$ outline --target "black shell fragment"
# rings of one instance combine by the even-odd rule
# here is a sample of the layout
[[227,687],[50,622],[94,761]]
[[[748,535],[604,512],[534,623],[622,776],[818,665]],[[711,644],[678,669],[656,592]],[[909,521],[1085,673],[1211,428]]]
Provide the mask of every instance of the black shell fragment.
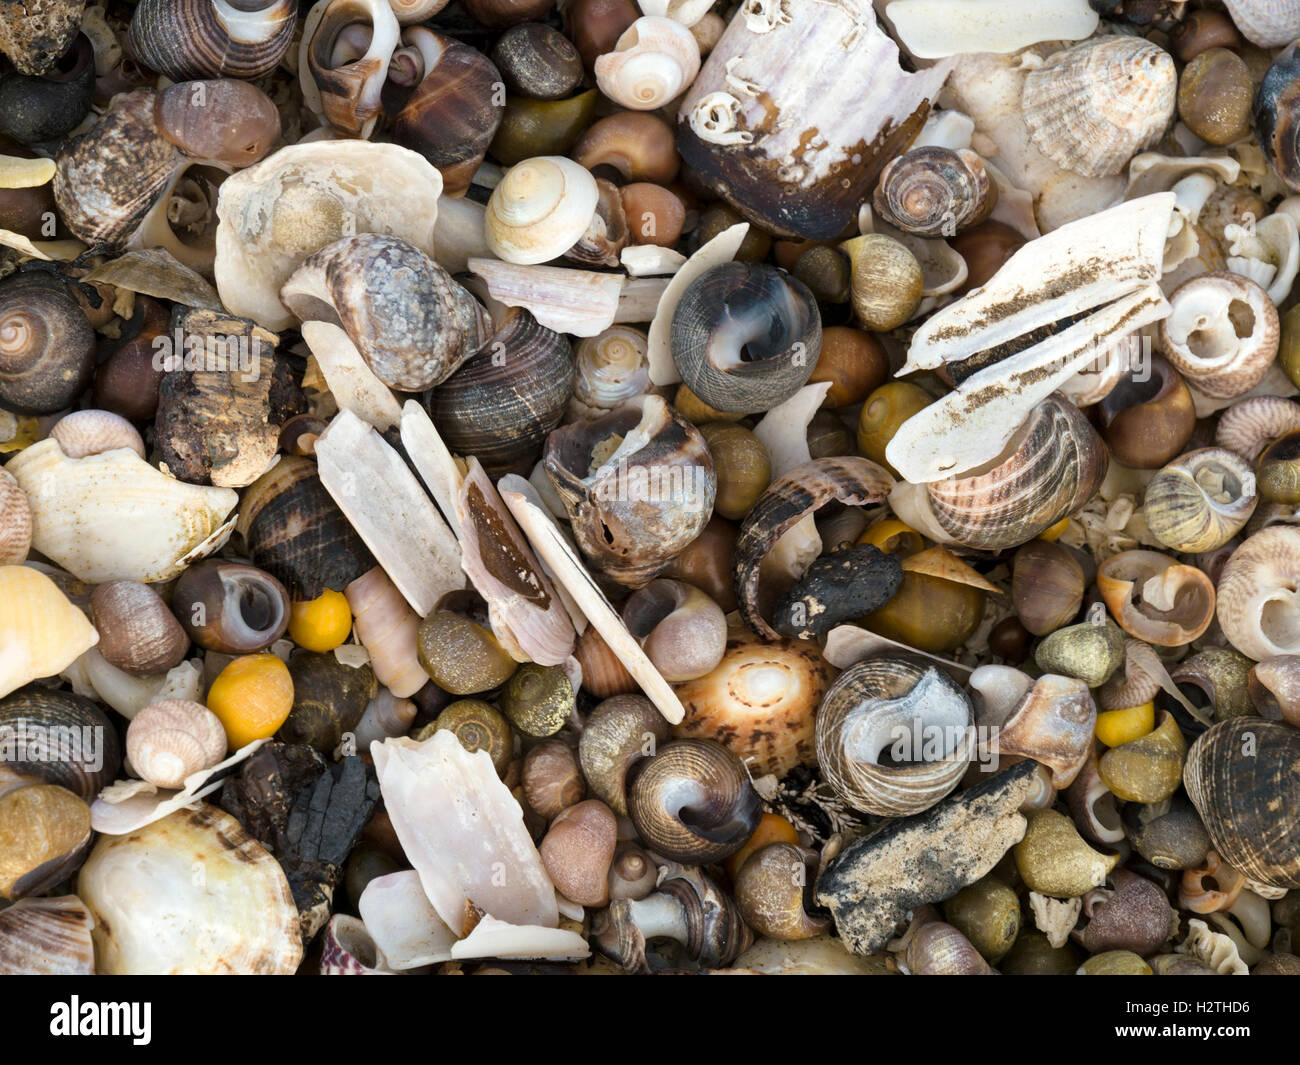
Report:
[[885,605],[894,595],[902,581],[902,568],[897,557],[884,553],[873,545],[865,544],[852,547],[815,560],[802,577],[778,602],[773,615],[773,626],[782,635],[804,640],[818,639],[839,623],[863,617]]

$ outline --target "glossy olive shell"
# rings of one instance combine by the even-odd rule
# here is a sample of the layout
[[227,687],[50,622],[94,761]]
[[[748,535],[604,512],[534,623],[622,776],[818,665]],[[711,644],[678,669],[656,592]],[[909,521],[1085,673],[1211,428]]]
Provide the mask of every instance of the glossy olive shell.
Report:
[[739,758],[721,744],[713,741],[686,739],[668,743],[637,767],[628,795],[628,811],[641,839],[651,851],[682,864],[702,865],[721,861],[741,848],[757,827],[763,807]]
[[573,390],[575,367],[568,339],[539,325],[529,312],[513,308],[494,337],[428,396],[429,414],[453,453],[476,456],[493,478],[508,472],[526,472],[534,464],[548,434],[561,422]]
[[801,281],[767,265],[730,262],[713,267],[688,286],[674,312],[671,331],[672,358],[684,382],[705,402],[722,411],[750,413],[769,410],[793,395],[808,381],[821,350],[821,318],[813,295]]

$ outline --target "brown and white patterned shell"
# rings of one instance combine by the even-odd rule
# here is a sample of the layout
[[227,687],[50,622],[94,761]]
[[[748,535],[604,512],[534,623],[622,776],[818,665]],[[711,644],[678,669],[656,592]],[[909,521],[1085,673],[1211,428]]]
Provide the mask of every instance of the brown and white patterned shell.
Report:
[[83,976],[94,974],[94,953],[91,932],[95,922],[82,902],[74,895],[58,897],[22,899],[0,913],[0,975],[50,975]]
[[768,639],[777,639],[779,635],[762,615],[759,603],[760,566],[780,538],[800,521],[827,503],[837,501],[849,506],[863,506],[881,502],[894,487],[894,480],[882,467],[864,458],[843,456],[812,460],[796,467],[772,482],[760,497],[743,521],[734,551],[733,573],[740,612],[747,625],[755,632]]
[[1216,430],[1215,440],[1217,445],[1239,455],[1252,464],[1266,446],[1283,435],[1300,429],[1300,404],[1280,396],[1244,396],[1221,414]]
[[884,220],[905,232],[928,237],[953,236],[959,231],[984,220],[994,205],[996,190],[980,157],[968,149],[955,150],[932,145],[913,149],[889,162],[883,171],[874,194],[874,207]]
[[25,561],[30,550],[32,533],[32,513],[27,497],[12,474],[0,468],[0,566],[15,565]]
[[1300,653],[1300,572],[1300,529],[1287,525],[1277,525],[1266,528],[1247,539],[1231,556],[1225,565],[1217,586],[1217,615],[1225,636],[1236,649],[1251,658],[1261,660],[1279,655]]
[[1292,0],[1225,0],[1225,4],[1236,26],[1251,42],[1262,47],[1269,48],[1287,45],[1300,36],[1300,7]]
[[[816,755],[823,776],[850,806],[867,813],[888,817],[907,816],[930,808],[957,786],[965,772],[972,753],[973,710],[968,696],[936,666],[900,656],[883,656],[852,665],[830,686],[816,719]],[[935,744],[938,757],[926,758],[931,744]],[[901,742],[902,758],[890,753]]]
[[1241,716],[1217,724],[1198,737],[1188,755],[1184,770],[1184,784],[1218,852],[1228,864],[1253,880],[1274,888],[1300,888],[1300,833],[1295,822],[1300,805],[1300,732],[1287,725]]
[[1035,147],[1064,169],[1089,177],[1100,177],[1120,173],[1135,153],[1159,141],[1174,113],[1178,77],[1172,57],[1161,48],[1139,37],[1115,36],[1090,40],[1055,54],[1026,77],[1021,102],[1022,114]]
[[1102,440],[1076,406],[1055,394],[1037,407],[1008,447],[1004,459],[988,470],[929,484],[927,490],[936,521],[957,542],[976,549],[1001,550],[1024,543],[1083,506],[1098,489],[1108,470],[1109,454]]

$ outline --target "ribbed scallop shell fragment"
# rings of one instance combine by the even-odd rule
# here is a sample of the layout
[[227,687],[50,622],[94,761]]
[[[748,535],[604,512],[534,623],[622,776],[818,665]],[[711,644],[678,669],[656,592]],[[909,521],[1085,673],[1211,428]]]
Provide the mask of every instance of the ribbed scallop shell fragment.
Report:
[[1055,54],[1026,78],[1021,101],[1023,117],[1035,146],[1063,169],[1093,178],[1121,173],[1135,153],[1157,142],[1173,117],[1178,80],[1172,57],[1161,48],[1143,39],[1123,37],[1098,38]]

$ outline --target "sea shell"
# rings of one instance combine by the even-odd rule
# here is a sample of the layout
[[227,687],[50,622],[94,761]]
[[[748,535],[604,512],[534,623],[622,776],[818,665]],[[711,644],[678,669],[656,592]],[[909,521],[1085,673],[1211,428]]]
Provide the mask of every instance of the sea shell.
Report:
[[0,565],[7,566],[19,564],[26,560],[31,546],[32,523],[31,508],[26,496],[11,473],[0,468]]
[[203,487],[181,482],[158,471],[126,448],[75,460],[65,456],[56,441],[46,439],[22,451],[6,467],[26,493],[32,506],[34,547],[79,578],[93,582],[122,579],[150,582],[170,579],[194,561],[221,546],[230,528],[222,523],[240,499],[230,488]]
[[1037,679],[1000,725],[994,742],[998,754],[1029,757],[1050,768],[1052,787],[1058,790],[1068,787],[1079,773],[1092,750],[1097,708],[1084,681],[1050,674]]
[[877,213],[887,222],[905,232],[928,237],[950,236],[985,219],[996,201],[997,186],[991,180],[980,157],[971,150],[927,146],[914,148],[886,164],[875,191],[873,201]]
[[387,0],[319,0],[306,15],[298,55],[298,71],[305,107],[346,135],[368,138],[381,114],[381,94],[387,77],[390,59],[399,42],[400,26]]
[[1300,11],[1291,0],[1224,0],[1234,23],[1249,40],[1263,48],[1271,48],[1289,44],[1300,36]]
[[98,971],[103,974],[242,973],[292,974],[303,956],[299,917],[285,875],[278,862],[229,815],[205,803],[195,809],[181,810],[128,835],[102,836],[79,874],[77,892],[96,921],[94,936]]
[[475,922],[475,913],[487,912],[510,923],[554,927],[559,923],[554,889],[523,823],[522,809],[501,781],[486,751],[467,752],[453,732],[441,729],[423,743],[394,738],[371,746],[385,804],[405,853],[419,872],[425,891],[442,921],[458,935],[468,934]]
[[1228,559],[1218,582],[1218,618],[1224,634],[1236,649],[1251,658],[1261,660],[1279,655],[1300,653],[1300,626],[1297,622],[1300,603],[1296,589],[1300,584],[1300,529],[1287,525],[1277,525],[1265,529],[1248,538]]
[[116,776],[123,759],[117,730],[97,703],[75,693],[32,687],[11,693],[0,701],[0,776],[7,782],[0,786],[0,794],[12,784],[52,784],[69,791],[88,803]]
[[350,234],[379,233],[402,238],[432,256],[442,178],[435,168],[417,153],[395,145],[356,140],[322,140],[283,147],[258,164],[234,174],[222,184],[217,209],[215,279],[223,304],[233,314],[247,317],[272,330],[288,328],[295,319],[279,300],[280,289],[301,263],[318,250]]
[[358,640],[369,654],[371,665],[379,682],[394,696],[404,699],[418,692],[430,680],[420,664],[417,651],[417,633],[420,620],[382,568],[376,566],[347,585],[345,594],[354,617],[354,629]]
[[614,326],[591,338],[584,338],[574,347],[575,367],[574,393],[569,402],[568,414],[572,418],[593,418],[616,408],[626,401],[652,390],[648,369],[647,340],[644,332],[628,326]]
[[684,25],[669,18],[647,16],[636,20],[618,39],[612,51],[598,57],[594,65],[594,74],[600,90],[616,103],[634,110],[655,110],[669,103],[691,84],[700,70],[700,48],[694,37]]
[[140,777],[160,788],[180,789],[192,774],[210,768],[223,760],[227,749],[227,738],[220,719],[202,704],[178,699],[166,699],[150,704],[133,719],[127,731],[126,747],[131,766]]
[[79,410],[63,416],[50,430],[50,437],[58,442],[65,455],[75,459],[124,447],[129,448],[141,458],[146,458],[145,443],[134,425],[120,415],[101,410]]
[[828,690],[816,720],[817,759],[823,775],[841,797],[855,809],[885,817],[899,817],[918,813],[934,805],[958,785],[973,753],[973,714],[970,700],[958,686],[935,667],[900,657],[881,656],[855,665],[844,671]]
[[1205,448],[1186,453],[1160,471],[1148,485],[1143,504],[1143,514],[1152,535],[1166,547],[1181,553],[1196,553],[1214,550],[1224,545],[1246,525],[1258,501],[1254,474],[1239,456],[1223,448]]
[[1300,404],[1276,395],[1244,397],[1229,407],[1220,415],[1215,434],[1215,444],[1235,453],[1251,464],[1258,458],[1260,451],[1271,442],[1288,433],[1300,430]]
[[927,484],[926,488],[935,520],[958,544],[989,550],[1001,550],[1024,543],[1083,506],[1099,488],[1109,466],[1108,451],[1091,425],[1073,404],[1053,394],[1036,408],[1003,453],[1006,457],[987,470]]
[[74,895],[56,897],[22,899],[0,913],[0,975],[46,975],[85,976],[94,975],[95,963],[92,931],[95,922],[85,905]]
[[126,41],[127,50],[143,65],[179,82],[197,78],[230,77],[253,80],[271,73],[289,48],[296,24],[297,4],[289,0],[240,0],[223,4],[208,0],[141,0],[132,14]]
[[485,218],[485,235],[488,246],[496,256],[508,262],[525,265],[544,263],[563,254],[584,235],[596,211],[599,195],[596,180],[586,168],[564,157],[543,156],[527,160],[511,168],[492,192]]
[[1175,647],[1192,641],[1204,633],[1213,620],[1216,602],[1214,585],[1205,573],[1158,552],[1147,550],[1126,550],[1110,557],[1099,567],[1096,580],[1099,592],[1116,621],[1129,635],[1159,646]]
[[37,570],[22,565],[0,566],[0,598],[5,604],[0,643],[0,698],[35,679],[57,675],[99,640],[99,635],[81,611],[76,608],[50,578]]
[[1213,398],[1228,399],[1241,395],[1257,385],[1276,357],[1281,331],[1276,309],[1265,291],[1249,279],[1232,273],[1210,272],[1192,277],[1170,296],[1171,313],[1160,325],[1161,348],[1173,365],[1195,389]]
[[362,920],[345,914],[337,914],[330,919],[322,938],[320,975],[385,975],[390,974],[386,961]]
[[364,930],[373,940],[373,947],[384,970],[407,971],[450,960],[450,948],[458,937],[442,921],[426,896],[418,873],[413,870],[403,870],[375,878],[368,884],[357,901],[357,908],[365,923]]
[[1173,58],[1158,46],[1141,38],[1117,36],[1091,40],[1052,55],[1026,78],[1021,103],[1023,117],[1037,148],[1063,168],[1092,178],[1120,173],[1136,152],[1152,146],[1164,132],[1174,113],[1178,80]]
[[1218,723],[1200,736],[1189,751],[1183,775],[1186,788],[1217,850],[1229,865],[1262,884],[1280,888],[1300,888],[1300,835],[1292,831],[1296,808],[1300,807],[1296,770],[1300,752],[1300,734],[1283,724],[1242,717]]

